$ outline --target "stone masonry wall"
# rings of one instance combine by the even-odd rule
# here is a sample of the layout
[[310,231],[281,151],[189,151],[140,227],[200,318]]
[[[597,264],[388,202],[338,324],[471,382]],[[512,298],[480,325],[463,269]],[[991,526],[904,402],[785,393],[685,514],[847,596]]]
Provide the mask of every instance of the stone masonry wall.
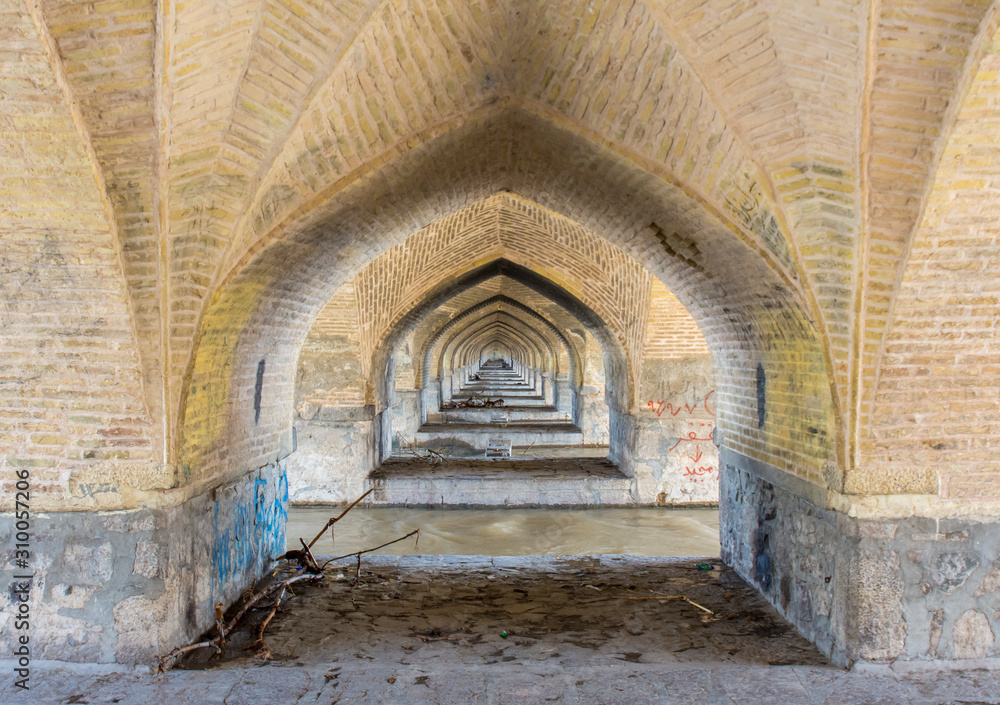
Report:
[[[289,496],[285,462],[279,462],[259,470],[240,482],[221,486],[171,509],[37,514],[33,519],[32,556],[34,571],[30,605],[33,658],[86,662],[151,663],[155,654],[162,654],[197,637],[214,623],[215,604],[229,605],[254,581],[271,567],[270,559],[284,552],[284,531]],[[11,590],[0,593],[0,645],[9,654],[16,632],[12,627]],[[0,535],[8,546],[12,546],[13,516],[0,516]],[[12,556],[6,555],[4,569],[9,571]]]
[[824,492],[731,451],[723,451],[720,511],[722,558],[758,589],[806,636],[837,663],[950,660],[973,667],[1000,656],[1000,523],[994,519],[856,519],[824,507]]
[[695,357],[659,360],[650,358],[644,362],[642,388],[646,406],[637,413],[637,446],[635,451],[638,500],[648,504],[717,503],[719,498],[719,476],[718,449],[715,444],[715,397],[712,361],[707,354]]
[[636,461],[637,494],[639,502],[661,504],[718,503],[718,450],[714,442],[715,420],[715,384],[713,364],[705,337],[684,307],[659,279],[653,279],[650,289],[650,302],[644,342],[642,371],[639,386]]

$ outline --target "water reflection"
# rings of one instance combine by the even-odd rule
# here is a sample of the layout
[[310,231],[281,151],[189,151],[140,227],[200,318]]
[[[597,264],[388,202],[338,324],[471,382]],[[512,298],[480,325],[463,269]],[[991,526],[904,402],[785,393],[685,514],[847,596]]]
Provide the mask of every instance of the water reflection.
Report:
[[[718,509],[618,508],[576,510],[550,509],[457,509],[367,508],[357,507],[336,525],[335,542],[326,534],[313,549],[316,554],[344,554],[372,547],[401,536],[416,528],[420,529],[419,545],[412,539],[388,547],[377,552],[395,555],[426,554],[477,555],[567,555],[626,554],[648,556],[717,556],[719,552]],[[328,507],[291,507],[287,532],[289,547],[298,547],[299,536],[311,540],[331,516],[339,515],[340,509]]]

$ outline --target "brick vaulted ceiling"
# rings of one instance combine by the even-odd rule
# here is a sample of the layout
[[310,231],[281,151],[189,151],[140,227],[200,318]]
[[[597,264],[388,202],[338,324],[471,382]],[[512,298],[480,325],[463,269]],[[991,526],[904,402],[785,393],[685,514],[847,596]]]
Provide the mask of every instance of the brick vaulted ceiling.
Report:
[[[938,177],[939,164],[954,162],[951,150],[983,141],[959,108],[997,73],[979,70],[997,54],[998,9],[989,0],[481,0],[108,0],[0,0],[0,23],[7,50],[38,59],[3,76],[2,100],[12,104],[42,101],[54,124],[76,140],[74,158],[91,167],[63,174],[95,218],[105,218],[120,254],[139,352],[147,409],[168,425],[154,432],[167,437],[179,398],[203,316],[215,293],[248,259],[319,205],[330,189],[378,175],[381,164],[474,117],[506,105],[577,133],[677,186],[760,250],[806,304],[822,335],[841,413],[847,422],[850,458],[871,425],[878,367],[892,326],[894,301],[927,206],[969,185],[962,179]],[[27,162],[44,162],[43,137],[4,115],[0,130],[20,132]],[[51,198],[37,188],[16,194],[20,205]],[[436,218],[415,213],[414,232]]]

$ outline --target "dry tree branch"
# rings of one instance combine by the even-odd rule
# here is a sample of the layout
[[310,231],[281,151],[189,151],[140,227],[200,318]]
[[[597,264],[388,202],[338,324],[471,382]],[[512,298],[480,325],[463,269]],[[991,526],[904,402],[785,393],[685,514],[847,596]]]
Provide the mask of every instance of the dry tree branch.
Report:
[[229,622],[222,626],[221,619],[217,624],[222,627],[218,636],[208,640],[176,648],[163,657],[156,657],[158,661],[157,672],[164,672],[173,666],[178,658],[184,654],[202,648],[211,647],[221,652],[220,643],[224,642],[225,637],[232,633],[239,622],[252,606],[267,596],[294,583],[306,580],[319,580],[323,578],[323,574],[305,573],[272,584],[256,593],[246,602]]
[[713,611],[695,602],[689,598],[683,595],[657,595],[655,596],[649,596],[627,597],[628,600],[657,600],[680,599],[705,612],[711,615],[716,615]]
[[355,552],[332,558],[324,562],[321,568],[324,569],[331,563],[354,556],[356,556],[360,559],[361,554],[369,553],[404,540],[416,534],[419,534],[419,528],[397,539],[387,542],[376,547]]
[[366,497],[373,492],[375,488],[374,487],[367,490],[364,494],[349,505],[341,514],[334,518],[331,518],[323,528],[309,543],[307,548],[311,548],[322,536],[326,531],[341,519],[352,509]]
[[288,588],[287,586],[283,586],[269,613],[265,618],[258,628],[256,641],[246,649],[259,647],[259,655],[266,660],[272,660],[273,656],[264,638],[264,632],[266,628],[275,615]]
[[247,613],[261,600],[268,596],[280,591],[268,614],[258,628],[255,646],[259,645],[265,658],[271,658],[271,653],[264,639],[264,631],[274,617],[286,592],[292,595],[291,585],[298,582],[322,580],[325,576],[323,571],[329,564],[356,555],[357,561],[355,583],[360,578],[361,556],[417,535],[419,541],[419,529],[412,531],[404,536],[372,548],[354,552],[328,560],[320,566],[310,548],[331,527],[374,490],[372,487],[337,516],[329,520],[325,526],[309,544],[300,538],[302,549],[289,551],[275,560],[287,559],[297,560],[306,572],[276,581],[256,592],[255,586],[244,592],[242,604],[236,613],[228,622],[224,622],[222,602],[215,607],[215,627],[217,634],[213,638],[174,649],[164,656],[157,656],[156,672],[164,672],[173,667],[182,655],[203,648],[213,648],[218,654],[223,652],[227,639]]

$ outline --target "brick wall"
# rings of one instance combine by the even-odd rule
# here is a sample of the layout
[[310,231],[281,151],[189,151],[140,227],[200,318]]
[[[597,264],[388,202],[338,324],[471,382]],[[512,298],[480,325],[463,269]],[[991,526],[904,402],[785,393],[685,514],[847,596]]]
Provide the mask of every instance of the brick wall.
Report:
[[169,486],[173,478],[154,465],[153,428],[145,403],[142,373],[120,249],[96,180],[90,147],[78,129],[44,40],[20,3],[0,2],[0,43],[16,51],[17,60],[0,60],[0,84],[4,85],[0,106],[0,244],[0,379],[0,466],[4,467],[2,507],[13,508],[15,470],[30,469],[33,510],[118,507],[129,490]]
[[[349,272],[386,249],[400,233],[435,210],[472,221],[477,209],[461,210],[458,205],[478,197],[494,164],[517,192],[537,197],[545,208],[530,206],[530,217],[562,221],[565,213],[607,239],[650,267],[651,273],[667,282],[701,327],[710,345],[729,366],[728,376],[719,379],[719,425],[732,429],[731,439],[749,454],[772,461],[779,467],[819,481],[831,455],[827,441],[835,416],[820,339],[796,293],[747,243],[708,217],[676,187],[642,174],[611,152],[595,150],[572,132],[551,128],[526,114],[501,108],[501,112],[472,119],[434,142],[432,149],[413,152],[394,161],[383,179],[360,182],[314,212],[315,226],[305,221],[291,230],[281,244],[263,252],[232,284],[262,292],[246,299],[219,297],[208,328],[218,341],[244,328],[236,311],[258,310],[261,322],[246,330],[283,325],[282,346],[304,338],[310,320]],[[809,393],[776,398],[766,428],[757,429],[755,371],[761,360],[771,375]],[[620,310],[606,316],[632,332],[618,338],[640,346],[646,317],[624,320]],[[549,252],[512,239],[510,248],[528,264],[544,268],[537,258]],[[362,239],[328,238],[319,218],[329,219],[342,232],[368,233]],[[518,164],[514,169],[504,165],[511,129],[516,137]],[[684,245],[685,238],[649,224],[671,223],[699,243],[694,248]],[[603,309],[596,286],[579,294],[593,301],[593,310]],[[386,274],[400,273],[408,283],[420,276],[386,264]],[[628,212],[593,206],[607,202],[629,204]],[[565,273],[541,271],[552,279],[575,279],[562,263]],[[416,164],[425,161],[450,168],[422,171]],[[585,154],[592,161],[586,171],[572,168]],[[253,371],[248,369],[238,386],[252,388]],[[631,374],[627,369],[608,369],[609,378]],[[199,407],[192,420],[209,411],[212,403]],[[379,204],[377,212],[360,208],[359,203]],[[237,447],[226,452],[231,459],[243,456]],[[594,257],[605,246],[595,237]],[[646,292],[632,298],[645,306]],[[453,161],[456,153],[467,157],[463,163]],[[433,203],[420,194],[436,194]],[[198,422],[200,428],[212,428],[214,424]],[[553,245],[553,254],[566,250]],[[546,210],[558,203],[558,212]]]
[[[969,440],[991,426],[989,411],[962,407],[970,421],[897,434],[923,411],[888,379],[905,368],[942,371],[942,386],[961,386],[926,340],[901,331],[923,324],[912,303],[927,247],[940,210],[973,211],[950,185],[949,148],[991,129],[989,113],[959,115],[966,89],[978,74],[988,84],[995,6],[974,0],[951,3],[884,0],[875,10],[856,0],[837,0],[813,9],[780,0],[647,5],[565,0],[498,4],[341,2],[306,6],[239,1],[166,7],[143,0],[79,4],[49,0],[5,6],[14,50],[3,123],[25,156],[11,158],[4,214],[40,232],[88,234],[70,246],[89,267],[87,247],[111,245],[121,281],[114,292],[82,281],[73,291],[99,292],[100,305],[123,305],[106,330],[131,330],[129,362],[111,366],[109,387],[128,386],[127,418],[146,417],[145,448],[104,460],[128,460],[133,483],[157,485],[160,461],[191,465],[180,450],[197,446],[223,463],[270,456],[255,429],[252,453],[239,452],[245,395],[253,396],[258,362],[265,358],[276,401],[294,399],[291,351],[335,290],[414,233],[427,233],[499,192],[515,193],[496,244],[523,265],[540,267],[534,245],[543,230],[551,235],[552,278],[605,317],[628,356],[632,387],[640,378],[644,315],[616,321],[612,305],[636,312],[644,305],[623,256],[647,266],[688,307],[726,373],[720,380],[719,418],[741,451],[815,481],[832,462],[862,491],[904,488],[935,492],[933,463],[974,464],[979,448],[970,440],[967,458],[949,446],[961,427]],[[575,284],[562,249],[589,253],[607,290]],[[773,382],[772,414],[762,429],[754,425],[757,364]],[[385,292],[372,292],[389,319],[359,332],[366,357],[399,314]],[[69,133],[79,146],[57,184],[45,158]],[[94,187],[86,196],[75,180],[81,162]],[[287,431],[287,414],[275,412],[272,441]],[[972,182],[991,173],[987,156],[978,155]],[[80,437],[48,455],[68,462]],[[13,275],[24,253],[9,239]],[[595,237],[593,248],[576,243],[576,229]],[[40,210],[32,207],[42,193],[60,193]],[[872,478],[899,470],[901,480],[881,484]],[[992,360],[988,346],[974,357],[980,367]],[[511,25],[536,27],[534,34],[509,33]],[[93,445],[107,441],[73,425]],[[34,126],[24,117],[42,100]],[[181,469],[182,483],[204,472]],[[991,472],[987,452],[977,471]]]
[[572,227],[562,221],[543,222],[543,213],[509,197],[499,196],[428,228],[380,257],[358,275],[359,314],[361,321],[361,355],[369,358],[389,333],[413,306],[443,281],[488,260],[503,258],[532,268],[576,296],[605,320],[635,360],[641,344],[644,300],[649,277],[642,267],[609,244],[577,227]]
[[969,91],[959,109],[922,218],[917,229],[892,310],[892,321],[879,371],[871,435],[864,441],[865,461],[850,488],[860,492],[882,491],[939,493],[942,500],[1000,501],[1000,458],[994,438],[1000,419],[997,403],[998,348],[996,330],[1000,291],[992,266],[998,256],[998,200],[1000,184],[995,171],[997,160],[995,135],[1000,128],[1000,33],[995,33],[983,44],[983,55]]

